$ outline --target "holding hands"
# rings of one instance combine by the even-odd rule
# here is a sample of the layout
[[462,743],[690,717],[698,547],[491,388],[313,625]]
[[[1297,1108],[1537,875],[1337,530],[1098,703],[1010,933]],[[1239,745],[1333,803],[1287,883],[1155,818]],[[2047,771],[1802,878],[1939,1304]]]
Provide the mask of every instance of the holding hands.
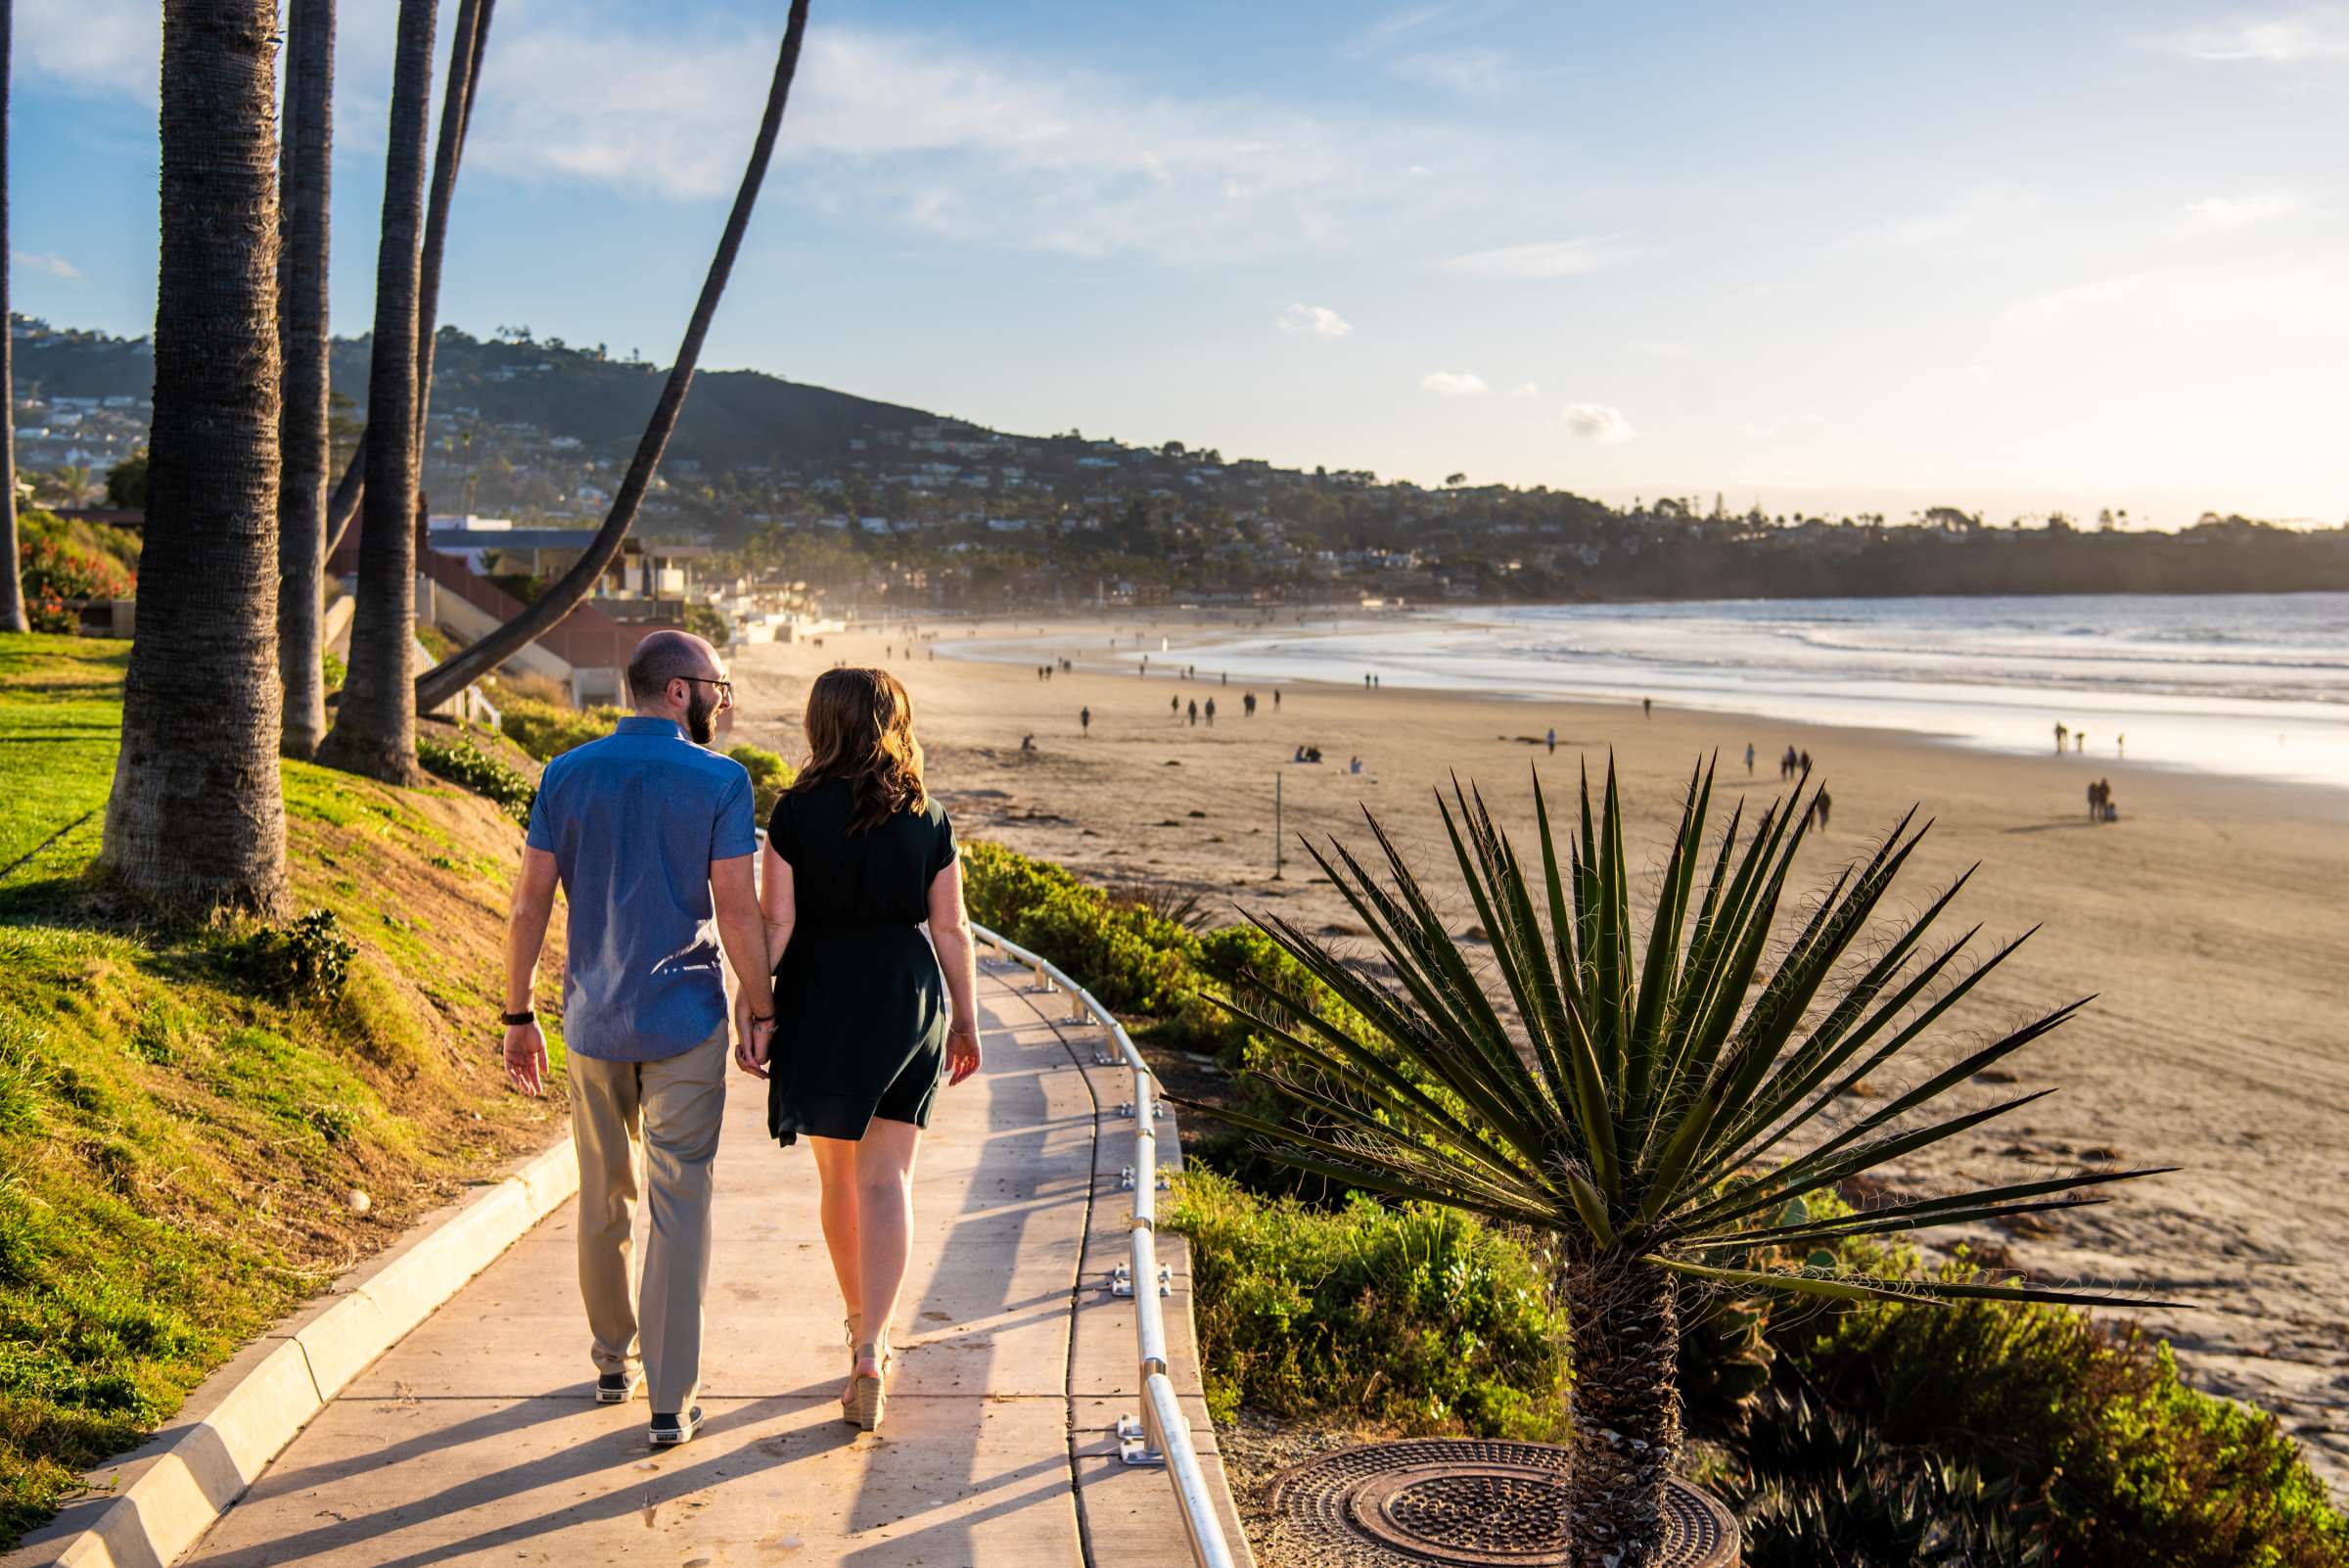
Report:
[[736,999],[734,1059],[739,1069],[749,1075],[763,1080],[767,1078],[774,1027],[771,998],[765,1015],[760,1016],[747,990]]

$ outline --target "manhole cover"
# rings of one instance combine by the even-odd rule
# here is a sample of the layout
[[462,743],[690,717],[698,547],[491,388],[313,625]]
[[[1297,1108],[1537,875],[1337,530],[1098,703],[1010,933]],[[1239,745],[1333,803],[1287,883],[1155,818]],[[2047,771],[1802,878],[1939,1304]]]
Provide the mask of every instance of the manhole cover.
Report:
[[[1568,1450],[1548,1445],[1484,1440],[1432,1439],[1366,1446],[1332,1453],[1284,1471],[1268,1487],[1267,1503],[1274,1518],[1303,1533],[1369,1548],[1394,1563],[1459,1565],[1465,1568],[1560,1568],[1568,1564],[1565,1473]],[[1738,1559],[1734,1522],[1718,1501],[1676,1481],[1666,1497],[1666,1546],[1657,1568],[1733,1568]]]

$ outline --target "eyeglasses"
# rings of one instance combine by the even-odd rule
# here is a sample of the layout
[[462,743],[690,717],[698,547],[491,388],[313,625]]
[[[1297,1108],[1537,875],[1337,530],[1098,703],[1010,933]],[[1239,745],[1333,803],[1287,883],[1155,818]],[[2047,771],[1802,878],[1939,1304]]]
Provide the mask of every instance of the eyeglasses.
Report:
[[734,684],[729,680],[711,677],[679,676],[675,677],[692,682],[700,682],[714,685],[730,701]]

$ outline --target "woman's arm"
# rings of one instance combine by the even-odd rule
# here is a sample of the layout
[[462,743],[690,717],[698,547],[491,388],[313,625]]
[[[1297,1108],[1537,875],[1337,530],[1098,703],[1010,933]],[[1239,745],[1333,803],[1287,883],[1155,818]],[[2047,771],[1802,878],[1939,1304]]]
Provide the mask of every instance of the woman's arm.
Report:
[[961,866],[958,856],[934,877],[928,895],[929,928],[948,991],[950,1005],[950,1031],[947,1050],[948,1084],[958,1084],[973,1075],[981,1065],[976,1010],[976,949],[964,904]]
[[[759,901],[763,933],[766,973],[771,974],[787,948],[796,919],[796,899],[791,866],[768,843],[761,851]],[[748,1028],[738,1030],[736,1056],[738,1065],[746,1072],[764,1079],[771,1048],[771,1031],[754,1040]]]

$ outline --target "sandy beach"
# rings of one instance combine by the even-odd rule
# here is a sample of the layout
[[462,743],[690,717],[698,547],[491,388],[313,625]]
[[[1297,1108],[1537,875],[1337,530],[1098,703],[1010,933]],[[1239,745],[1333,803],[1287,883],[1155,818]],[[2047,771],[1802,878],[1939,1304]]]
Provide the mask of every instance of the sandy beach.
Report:
[[[1960,1045],[2086,993],[2098,998],[2076,1020],[2011,1061],[2015,1082],[1980,1085],[1976,1099],[2057,1085],[2062,1091],[1900,1169],[1903,1188],[2012,1179],[2091,1163],[2183,1166],[2030,1235],[1988,1235],[2041,1279],[2118,1284],[2189,1305],[2142,1313],[2200,1384],[2276,1409],[2336,1488],[2349,1487],[2349,1188],[2339,1179],[2349,1092],[2349,791],[2260,783],[2129,764],[2105,756],[2012,756],[1959,748],[1915,735],[1680,711],[1297,683],[1243,717],[1243,684],[1113,668],[1107,623],[1059,621],[1037,639],[1036,665],[1065,654],[1078,669],[1039,680],[1036,667],[932,657],[933,648],[1037,628],[945,624],[909,660],[895,628],[746,649],[736,658],[737,736],[803,758],[797,718],[807,681],[834,663],[888,664],[913,691],[933,784],[966,838],[992,838],[1104,883],[1169,882],[1199,891],[1221,917],[1272,909],[1312,930],[1349,927],[1350,912],[1295,849],[1295,835],[1362,837],[1359,805],[1368,805],[1438,874],[1451,865],[1430,796],[1453,772],[1478,784],[1522,844],[1531,833],[1531,764],[1559,792],[1614,753],[1631,808],[1629,841],[1650,847],[1655,871],[1694,760],[1718,752],[1722,793],[1758,803],[1780,789],[1775,759],[1788,744],[1810,751],[1832,796],[1831,827],[1804,848],[1809,884],[1823,884],[1915,804],[1937,823],[1903,880],[1910,910],[1978,860],[1947,934],[1982,922],[1976,952],[2040,923],[2044,929],[1959,1010]],[[2123,820],[2092,826],[2084,794],[2091,777],[2109,778]],[[1275,778],[1289,841],[1284,877],[1273,881]],[[1213,698],[1217,719],[1195,725],[1169,707]],[[1307,744],[1321,748],[1321,766],[1289,761]],[[1555,756],[1536,739],[1556,728]]]

